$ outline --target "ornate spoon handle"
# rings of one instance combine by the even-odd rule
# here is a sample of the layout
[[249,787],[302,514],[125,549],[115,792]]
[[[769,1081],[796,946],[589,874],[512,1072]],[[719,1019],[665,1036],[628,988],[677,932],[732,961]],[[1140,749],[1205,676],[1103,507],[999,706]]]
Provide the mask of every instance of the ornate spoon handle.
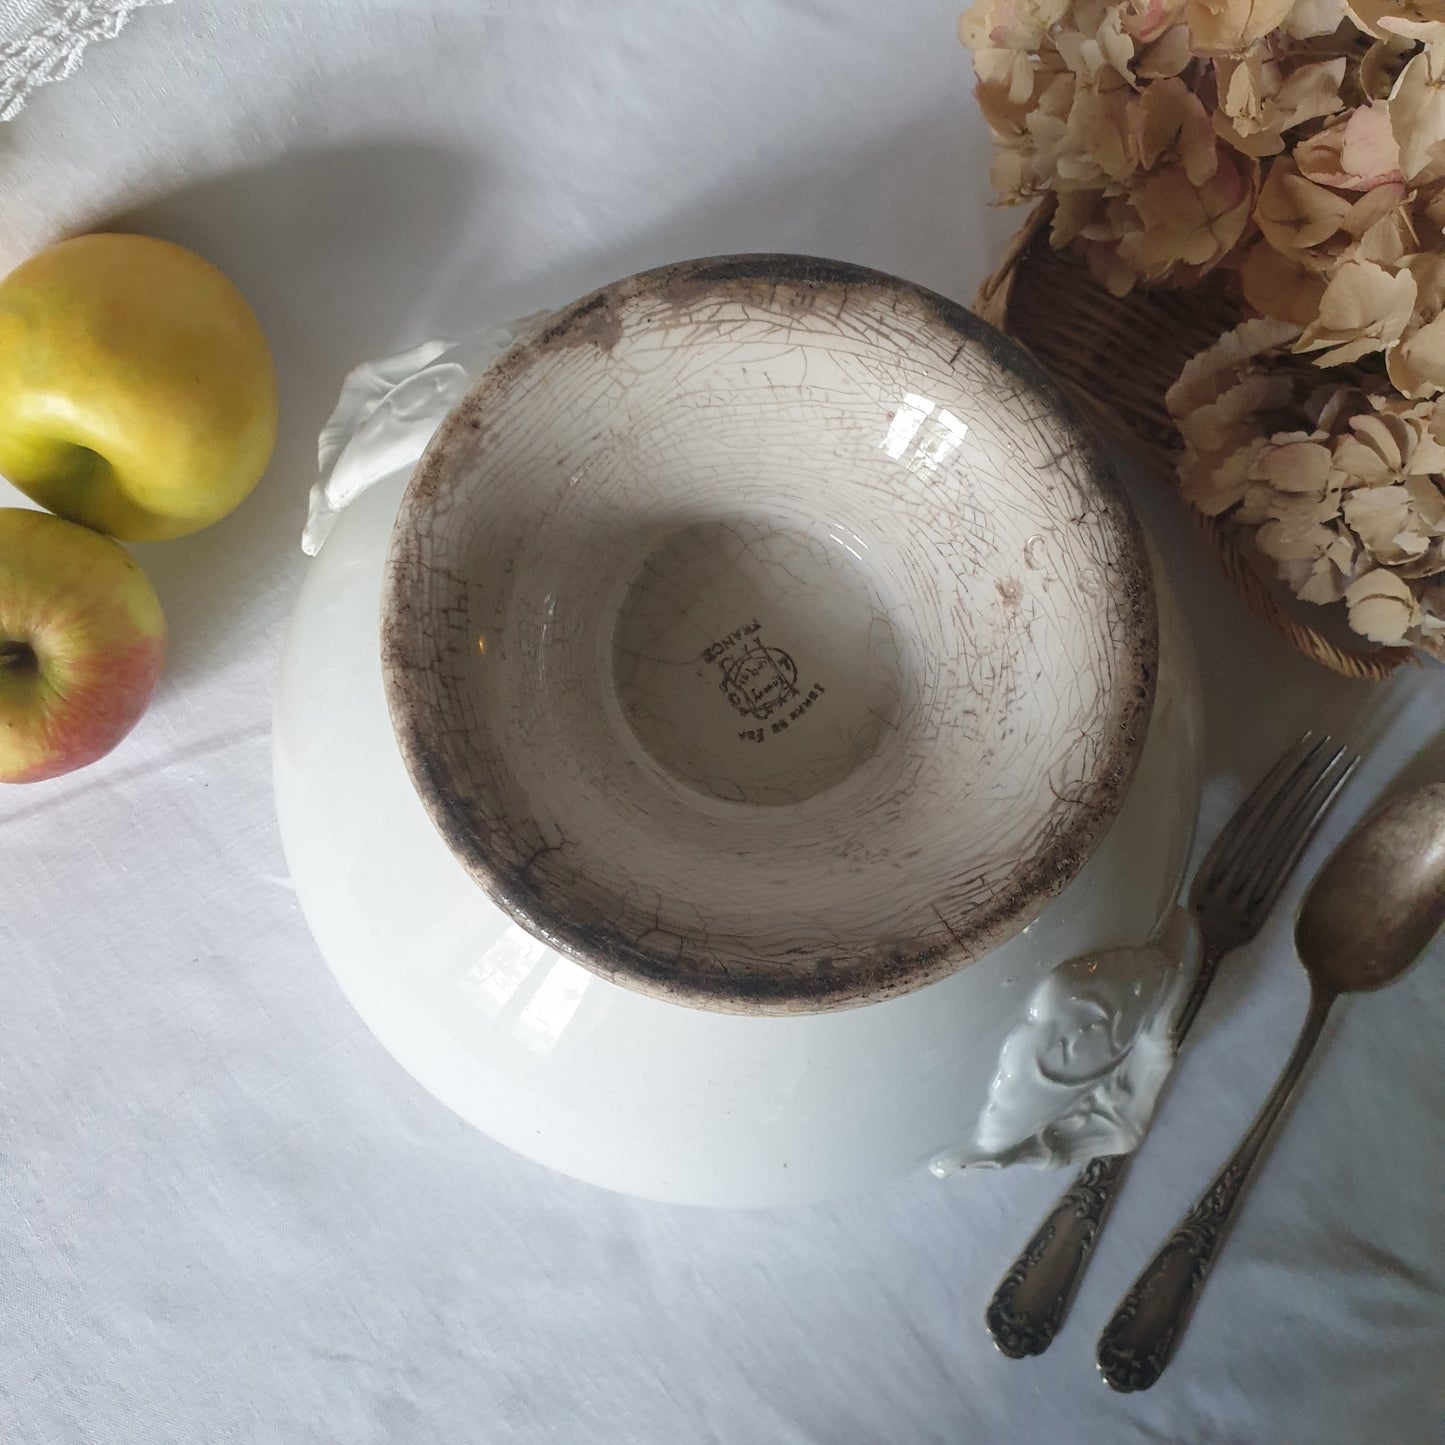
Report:
[[1099,1338],[1097,1364],[1107,1385],[1120,1392],[1144,1391],[1157,1381],[1172,1356],[1269,1135],[1295,1091],[1309,1055],[1319,1037],[1335,995],[1317,989],[1312,992],[1309,1011],[1293,1051],[1273,1091],[1235,1153],[1190,1212],[1168,1238],[1121,1301]]
[[1055,1205],[998,1286],[985,1312],[985,1323],[999,1350],[1012,1359],[1041,1354],[1052,1342],[1067,1313],[1101,1227],[1123,1181],[1129,1160],[1128,1155],[1109,1155],[1092,1159]]
[[[1000,1351],[1013,1359],[1040,1354],[1048,1348],[1065,1319],[1105,1219],[1126,1178],[1129,1155],[1111,1155],[1090,1160],[1056,1204],[1000,1282],[985,1311],[985,1324]],[[1190,993],[1172,1030],[1176,1047],[1183,1041],[1210,987],[1226,949],[1205,945]]]

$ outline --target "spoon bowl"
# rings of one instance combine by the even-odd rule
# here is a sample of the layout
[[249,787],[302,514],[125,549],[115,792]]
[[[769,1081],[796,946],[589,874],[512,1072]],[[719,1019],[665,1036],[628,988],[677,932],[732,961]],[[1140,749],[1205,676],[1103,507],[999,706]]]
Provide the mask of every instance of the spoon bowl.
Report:
[[1315,988],[1336,994],[1371,991],[1392,983],[1416,960],[1445,921],[1445,782],[1407,791],[1381,808],[1346,840],[1319,872],[1301,906],[1295,930],[1297,953]]

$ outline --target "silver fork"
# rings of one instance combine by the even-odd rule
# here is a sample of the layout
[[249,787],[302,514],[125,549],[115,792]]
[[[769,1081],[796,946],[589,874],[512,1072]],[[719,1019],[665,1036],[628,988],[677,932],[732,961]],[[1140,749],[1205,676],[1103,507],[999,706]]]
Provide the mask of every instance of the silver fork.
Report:
[[[1189,899],[1200,926],[1202,956],[1192,988],[1171,1033],[1176,1048],[1184,1041],[1224,957],[1257,934],[1298,860],[1360,759],[1327,737],[1306,733],[1274,766],[1225,825],[1201,865]],[[987,1327],[999,1350],[1014,1359],[1046,1351],[1064,1321],[1105,1218],[1126,1177],[1130,1155],[1110,1155],[1091,1160],[1047,1216],[997,1288],[984,1314]]]

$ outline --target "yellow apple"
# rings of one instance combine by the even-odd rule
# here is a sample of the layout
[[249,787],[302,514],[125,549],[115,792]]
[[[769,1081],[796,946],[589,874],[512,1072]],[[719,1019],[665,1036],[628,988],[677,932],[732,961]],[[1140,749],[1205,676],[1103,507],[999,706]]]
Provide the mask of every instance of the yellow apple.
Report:
[[0,281],[0,473],[49,511],[130,542],[185,536],[224,517],[250,492],[268,465],[276,435],[276,384],[269,346],[249,305],[222,272],[183,247],[157,239],[125,234],[93,234],[66,240],[35,255]]
[[50,779],[88,764],[113,749],[143,714],[163,667],[167,630],[160,604],[142,569],[122,546],[96,532],[40,511],[0,508],[0,784]]

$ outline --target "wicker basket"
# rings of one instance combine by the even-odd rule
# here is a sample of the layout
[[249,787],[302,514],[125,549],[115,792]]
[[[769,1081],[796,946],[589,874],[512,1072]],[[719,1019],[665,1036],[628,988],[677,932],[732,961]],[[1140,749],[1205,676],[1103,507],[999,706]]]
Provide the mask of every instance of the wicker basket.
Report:
[[[1186,361],[1242,319],[1238,306],[1222,278],[1185,290],[1136,290],[1123,299],[1110,295],[1075,256],[1051,248],[1047,231],[1054,204],[1048,199],[1036,207],[1011,242],[997,270],[982,284],[974,304],[977,313],[1024,344],[1101,426],[1135,443],[1172,482],[1183,444],[1164,404],[1165,392]],[[1222,523],[1189,510],[1241,599],[1304,656],[1349,678],[1383,679],[1416,655],[1410,648],[1369,648],[1331,639],[1300,615],[1299,607],[1271,574],[1267,564]]]

